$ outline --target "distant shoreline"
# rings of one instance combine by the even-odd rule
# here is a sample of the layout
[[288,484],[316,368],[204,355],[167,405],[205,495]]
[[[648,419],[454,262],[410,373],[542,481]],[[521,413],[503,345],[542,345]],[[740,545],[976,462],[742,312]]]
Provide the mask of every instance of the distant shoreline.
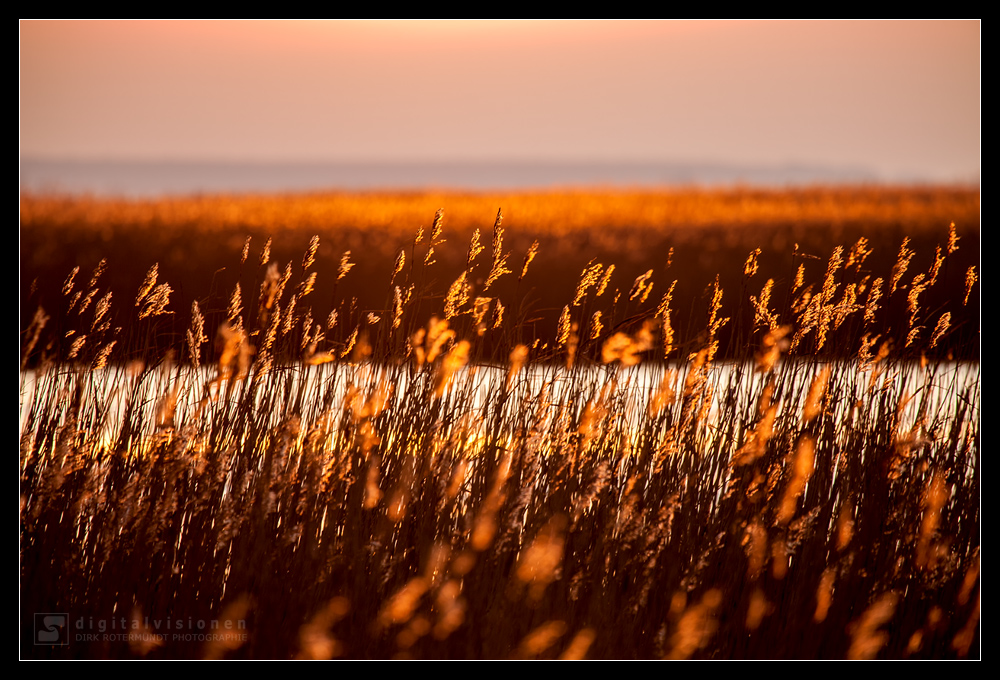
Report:
[[443,189],[462,190],[514,190],[596,186],[628,188],[675,186],[721,187],[739,185],[771,187],[789,187],[820,184],[933,184],[935,180],[923,178],[885,178],[863,168],[844,168],[795,165],[754,167],[704,163],[602,162],[581,163],[565,162],[321,162],[276,163],[69,161],[22,159],[20,165],[21,192],[135,198],[221,193],[302,192],[321,190]]

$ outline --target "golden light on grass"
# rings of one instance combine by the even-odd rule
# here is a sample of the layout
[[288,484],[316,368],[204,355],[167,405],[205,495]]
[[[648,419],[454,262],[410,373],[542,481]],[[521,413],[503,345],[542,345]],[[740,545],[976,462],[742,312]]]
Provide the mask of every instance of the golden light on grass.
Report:
[[815,468],[815,443],[812,437],[806,436],[800,440],[793,458],[793,465],[789,481],[786,487],[777,515],[777,521],[781,524],[786,524],[794,517],[798,501]]
[[633,337],[623,333],[617,333],[606,340],[602,347],[601,358],[603,363],[607,364],[618,361],[625,367],[634,366],[640,362],[643,353],[651,349],[653,345],[653,320],[647,320],[642,327]]
[[438,619],[433,628],[434,637],[439,640],[443,640],[460,628],[465,621],[465,614],[467,607],[465,599],[461,595],[461,584],[459,580],[452,579],[443,584],[436,594],[436,599],[438,614]]
[[853,268],[857,271],[861,271],[861,268],[865,261],[874,251],[869,246],[869,240],[865,237],[861,237],[850,250],[845,265],[845,269]]
[[770,331],[766,334],[762,342],[761,349],[756,356],[756,369],[762,373],[769,373],[773,371],[780,358],[782,352],[788,349],[790,344],[786,339],[787,335],[791,332],[792,327],[787,325],[776,328],[772,326]]
[[560,660],[582,660],[586,658],[587,652],[596,638],[596,632],[590,628],[585,628],[576,634],[567,646],[565,650],[560,656]]
[[[513,658],[975,657],[979,638],[980,368],[964,347],[979,334],[961,299],[975,285],[975,236],[957,250],[958,228],[935,250],[942,215],[922,202],[927,229],[868,229],[860,239],[852,219],[905,223],[905,203],[831,191],[781,194],[795,209],[767,195],[691,193],[682,201],[580,194],[534,197],[455,197],[453,249],[442,239],[441,195],[307,197],[297,201],[245,199],[65,207],[72,221],[48,203],[25,203],[29,237],[42,211],[80,231],[135,216],[160,225],[218,215],[210,230],[230,261],[209,267],[210,289],[173,278],[179,260],[166,248],[122,277],[114,251],[96,267],[88,287],[78,277],[101,253],[42,276],[23,316],[19,454],[21,594],[28,611],[58,605],[94,619],[119,611],[248,623],[249,634],[220,637],[215,648],[169,640],[150,647],[75,645],[72,654],[132,658]],[[752,213],[764,204],[788,224],[816,225],[815,206],[852,248],[792,228],[772,243]],[[274,231],[260,265],[248,263],[250,238]],[[465,241],[496,214],[490,258],[480,237]],[[656,232],[680,220],[686,228],[646,248]],[[669,269],[667,292],[652,296],[653,278]],[[527,251],[519,278],[507,263]],[[172,316],[160,296],[191,314]],[[613,271],[634,282],[616,290]],[[696,260],[719,266],[702,276]]]
[[[229,603],[221,613],[215,633],[211,635],[205,645],[204,657],[206,660],[223,659],[229,654],[237,650],[245,644],[248,638],[248,634],[243,624],[251,610],[251,599],[246,596],[241,596]],[[328,654],[317,658],[332,658],[337,650],[332,646],[327,648]]]
[[107,366],[108,359],[114,347],[117,343],[117,339],[110,342],[102,346],[95,357],[91,367],[95,371],[103,369]]
[[341,280],[346,276],[355,265],[350,260],[351,251],[347,249],[343,254],[340,262],[337,280]]
[[722,603],[722,592],[716,589],[711,589],[702,596],[700,602],[685,609],[676,625],[676,629],[671,638],[671,645],[667,658],[676,660],[689,658],[700,649],[708,645],[718,626],[718,622],[715,618],[715,612]]
[[828,366],[823,369],[813,378],[803,406],[802,415],[802,419],[804,423],[808,423],[822,413],[823,409],[823,403],[832,369]]
[[963,300],[963,306],[968,304],[969,297],[973,286],[978,279],[976,273],[975,266],[970,266],[966,272],[965,281],[965,294]]
[[158,275],[158,263],[153,265],[147,273],[145,278],[139,289],[136,300],[135,305],[138,308],[140,305],[155,285]]
[[900,280],[905,273],[915,253],[908,247],[910,240],[907,236],[903,241],[895,264],[892,270],[892,275],[890,281],[890,294],[895,293]]
[[406,623],[412,618],[420,602],[430,585],[425,578],[418,576],[412,578],[391,597],[379,613],[378,618],[379,624],[384,627]]
[[523,658],[532,658],[536,657],[552,647],[566,633],[567,627],[564,621],[554,620],[542,624],[527,634],[518,647],[519,655]]
[[463,340],[454,345],[444,358],[439,368],[435,382],[435,395],[440,398],[444,393],[445,389],[449,386],[456,372],[463,368],[468,361],[470,345],[469,341]]
[[939,473],[934,475],[928,483],[923,497],[924,512],[917,544],[917,565],[923,568],[933,569],[939,555],[934,543],[940,520],[940,513],[948,499],[948,493],[943,476]]
[[25,340],[23,356],[21,365],[22,371],[26,364],[27,360],[37,343],[42,331],[49,320],[48,316],[41,307],[38,307],[35,312],[28,328],[25,334]]
[[678,280],[675,280],[663,297],[657,309],[656,316],[660,318],[661,322],[660,330],[664,351],[663,358],[668,359],[674,348],[674,330],[671,323],[670,310],[670,306],[676,286]]
[[201,346],[209,340],[204,332],[204,318],[201,313],[198,303],[193,301],[191,311],[192,319],[190,328],[187,332],[187,340],[189,355],[192,364],[196,369],[200,367],[201,363]]
[[898,596],[891,591],[882,595],[865,610],[861,617],[851,624],[850,632],[852,640],[848,653],[849,658],[855,660],[873,660],[888,641],[890,635],[881,628],[891,619],[898,603]]
[[748,560],[747,566],[748,576],[752,578],[757,578],[763,570],[767,559],[768,536],[766,528],[754,520],[747,528],[743,541]]
[[144,617],[140,608],[136,607],[132,612],[130,626],[131,633],[128,637],[130,647],[140,657],[146,656],[156,649],[163,646],[166,642],[166,633],[160,633],[147,624],[148,617]]
[[818,623],[825,621],[829,612],[832,603],[833,589],[836,576],[835,571],[828,569],[823,572],[817,589],[816,598],[816,608],[813,616],[813,620]]
[[641,302],[645,302],[652,288],[653,284],[650,280],[653,273],[652,269],[648,271],[636,278],[629,293],[629,300],[635,300],[638,296]]
[[350,604],[346,597],[335,597],[322,607],[310,621],[302,626],[299,632],[299,639],[300,651],[297,658],[305,660],[314,660],[333,659],[343,654],[344,650],[342,643],[332,634],[330,629],[350,611]]
[[854,520],[851,514],[852,510],[850,504],[845,504],[838,516],[837,523],[837,530],[836,534],[837,538],[836,546],[839,551],[844,550],[850,543],[853,537],[854,527]]
[[454,281],[449,290],[445,299],[444,316],[446,320],[450,319],[462,313],[462,308],[468,301],[472,292],[472,286],[467,281],[467,272],[462,272],[462,274]]
[[939,319],[930,340],[929,347],[932,348],[936,347],[950,326],[950,321],[951,317],[950,312],[944,312]]
[[754,589],[750,599],[747,613],[746,628],[751,631],[757,630],[765,617],[774,611],[774,607],[766,598],[763,592],[759,589]]
[[969,616],[965,626],[956,634],[951,643],[951,648],[963,657],[969,654],[970,650],[975,642],[980,619],[980,601],[977,595],[974,608]]
[[751,278],[758,272],[758,263],[757,259],[761,253],[761,248],[756,248],[755,250],[751,251],[744,265],[744,274],[747,278]]

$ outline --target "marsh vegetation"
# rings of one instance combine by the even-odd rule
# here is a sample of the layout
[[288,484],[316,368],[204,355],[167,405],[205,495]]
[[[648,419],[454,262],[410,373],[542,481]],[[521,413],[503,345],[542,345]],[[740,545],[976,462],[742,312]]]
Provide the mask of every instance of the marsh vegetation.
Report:
[[[518,227],[493,205],[473,218],[463,212],[496,196],[254,197],[135,203],[23,198],[19,419],[21,656],[37,658],[967,658],[979,656],[980,560],[979,196],[954,190],[816,190],[809,192],[509,196]],[[68,612],[67,646],[36,645],[34,614]],[[197,621],[218,624],[218,635],[196,635]],[[430,199],[446,206],[413,216]],[[463,215],[449,228],[449,202]]]

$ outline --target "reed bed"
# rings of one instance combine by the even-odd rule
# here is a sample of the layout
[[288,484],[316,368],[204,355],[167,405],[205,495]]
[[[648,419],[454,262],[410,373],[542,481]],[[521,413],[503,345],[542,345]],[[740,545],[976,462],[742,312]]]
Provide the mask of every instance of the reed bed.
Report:
[[[173,315],[158,318],[157,333],[145,339],[158,357],[182,344],[188,328],[187,311],[198,301],[209,334],[228,318],[229,297],[237,281],[249,301],[260,286],[259,258],[269,239],[269,261],[278,263],[280,275],[289,262],[299,263],[313,236],[319,234],[317,276],[309,303],[324,314],[339,306],[339,329],[353,330],[362,314],[383,314],[393,304],[387,279],[402,252],[405,257],[400,274],[413,289],[408,307],[419,325],[444,312],[442,298],[467,265],[468,245],[477,229],[488,248],[497,208],[503,206],[504,252],[512,252],[505,267],[516,274],[501,277],[483,292],[490,269],[481,264],[468,281],[481,297],[502,298],[508,327],[522,334],[513,344],[547,341],[556,333],[563,306],[575,299],[581,272],[598,264],[615,267],[609,290],[627,292],[636,278],[652,270],[649,301],[657,303],[673,284],[673,324],[692,336],[707,325],[708,296],[717,276],[730,322],[719,329],[720,356],[737,359],[751,356],[760,340],[741,333],[756,317],[748,302],[771,279],[770,306],[787,319],[795,318],[790,305],[802,292],[793,288],[800,266],[808,283],[819,283],[835,246],[849,250],[864,237],[868,251],[855,282],[876,271],[887,282],[904,237],[914,254],[909,270],[928,272],[951,222],[962,246],[946,257],[942,280],[920,293],[921,310],[950,307],[952,325],[944,343],[957,359],[978,359],[979,287],[973,287],[968,306],[950,304],[970,266],[979,268],[979,189],[925,188],[818,187],[798,189],[559,191],[508,193],[327,193],[282,196],[250,195],[123,201],[27,195],[21,198],[21,315],[29,319],[40,305],[58,324],[64,278],[76,266],[85,277],[107,259],[120,295],[131,295],[141,286],[152,263],[158,263],[160,280],[170,282]],[[884,300],[878,318],[885,328],[908,329],[909,315],[905,302]],[[430,235],[436,210],[447,207],[444,233],[428,259],[429,241],[413,244],[418,228]],[[749,278],[743,273],[746,256],[760,247],[756,275]],[[349,276],[338,276],[340,259],[349,251],[352,268]],[[537,242],[528,276],[519,277],[524,257]],[[241,252],[249,235],[253,254],[241,263]],[[476,346],[493,345],[493,334],[487,334]],[[498,348],[494,361],[506,361],[505,348]],[[859,338],[851,338],[849,355],[856,351]],[[827,342],[824,353],[845,343]],[[700,350],[694,339],[685,352]],[[128,317],[117,323],[130,328]]]
[[[23,316],[20,379],[20,655],[27,658],[665,658],[978,658],[980,641],[980,374],[978,362],[961,356],[954,323],[976,302],[979,269],[959,267],[956,252],[971,245],[945,223],[934,257],[922,261],[905,239],[882,258],[866,238],[832,248],[821,261],[793,246],[794,267],[779,301],[760,246],[740,257],[737,291],[712,278],[687,310],[678,310],[680,284],[656,270],[622,277],[624,266],[590,259],[545,327],[524,304],[545,246],[511,246],[503,215],[459,243],[440,212],[401,247],[375,283],[383,303],[366,308],[336,293],[361,274],[364,252],[325,251],[318,235],[287,265],[272,258],[273,241],[243,237],[222,289],[177,309],[174,289],[152,265],[133,289],[110,291],[108,263],[61,274],[58,303]],[[437,257],[458,265],[437,279]],[[319,295],[319,278],[329,278],[331,295]]]

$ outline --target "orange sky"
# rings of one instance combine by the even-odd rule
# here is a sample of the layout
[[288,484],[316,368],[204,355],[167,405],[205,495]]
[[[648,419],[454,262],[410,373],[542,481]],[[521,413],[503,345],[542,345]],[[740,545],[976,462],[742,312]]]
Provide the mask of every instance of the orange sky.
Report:
[[888,176],[907,175],[939,180],[979,179],[981,134],[981,24],[977,21],[886,22],[656,21],[248,21],[20,21],[21,155],[46,158],[216,160],[639,160],[757,164],[799,163],[862,166]]

